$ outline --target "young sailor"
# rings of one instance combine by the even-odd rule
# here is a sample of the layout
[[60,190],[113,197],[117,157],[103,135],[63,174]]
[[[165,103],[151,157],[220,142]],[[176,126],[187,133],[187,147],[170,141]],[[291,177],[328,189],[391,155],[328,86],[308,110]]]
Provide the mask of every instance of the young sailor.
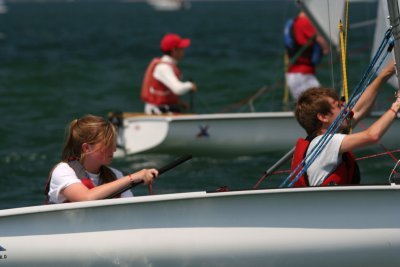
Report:
[[185,111],[189,105],[180,100],[179,96],[191,91],[197,91],[197,85],[189,81],[182,81],[182,75],[180,70],[178,67],[178,63],[183,59],[185,50],[190,44],[190,39],[182,38],[178,34],[169,33],[162,38],[160,46],[162,51],[165,54],[160,58],[154,58],[149,65],[146,71],[142,85],[141,98],[145,105],[145,114],[179,113]]
[[[45,191],[48,203],[60,203],[103,199],[122,190],[133,183],[142,181],[146,184],[151,184],[159,172],[155,169],[145,169],[125,176],[119,171],[108,166],[112,161],[114,152],[116,148],[116,132],[112,123],[100,117],[91,115],[87,115],[79,119],[76,119],[70,122],[62,155],[61,162],[51,170]],[[120,195],[120,197],[131,197],[132,193],[128,190]]]
[[[333,134],[333,136],[312,164],[308,168],[306,174],[297,181],[295,186],[341,185],[359,183],[359,177],[357,177],[357,167],[350,151],[378,142],[396,117],[400,107],[400,97],[398,94],[395,100],[389,109],[374,123],[370,127],[363,131],[355,133],[347,134],[348,122],[344,120],[340,133]],[[312,88],[301,94],[298,100],[295,110],[295,115],[297,120],[306,131],[308,136],[307,140],[301,139],[297,142],[292,164],[292,172],[319,141],[340,113],[343,105],[337,94],[333,89],[323,88]],[[395,71],[393,61],[388,64],[368,87],[357,103],[352,111],[353,115],[353,125],[365,116],[371,108],[375,100],[381,86]]]
[[286,50],[291,61],[288,67],[286,75],[286,81],[289,89],[294,99],[298,98],[300,94],[309,88],[314,87],[318,87],[321,85],[315,75],[316,71],[316,66],[319,62],[323,54],[327,54],[329,51],[329,46],[325,39],[320,35],[307,16],[305,12],[301,11],[296,18],[288,21],[285,26],[284,37]]

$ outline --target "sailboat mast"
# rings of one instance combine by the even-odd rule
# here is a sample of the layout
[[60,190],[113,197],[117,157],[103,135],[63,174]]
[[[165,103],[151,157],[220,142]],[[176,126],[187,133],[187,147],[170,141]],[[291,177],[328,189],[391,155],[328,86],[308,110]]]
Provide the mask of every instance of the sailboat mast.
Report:
[[387,0],[388,6],[390,25],[392,28],[392,32],[394,40],[394,54],[396,65],[396,76],[398,81],[399,87],[400,89],[400,35],[400,20],[399,11],[398,0]]

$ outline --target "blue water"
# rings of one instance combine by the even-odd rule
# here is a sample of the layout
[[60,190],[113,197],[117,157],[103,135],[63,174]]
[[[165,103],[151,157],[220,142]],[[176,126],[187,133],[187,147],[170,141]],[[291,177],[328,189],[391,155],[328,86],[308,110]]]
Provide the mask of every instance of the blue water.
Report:
[[[44,3],[10,3],[8,13],[0,16],[0,105],[2,117],[0,136],[0,162],[1,174],[0,209],[42,204],[44,184],[50,169],[59,161],[63,140],[65,127],[70,120],[88,113],[104,116],[110,111],[142,111],[142,105],[138,97],[142,76],[150,59],[161,54],[158,47],[160,39],[165,32],[176,32],[193,40],[181,65],[185,77],[192,79],[198,84],[199,90],[194,99],[196,112],[203,113],[219,112],[248,97],[265,85],[269,86],[269,92],[255,101],[255,108],[260,111],[280,110],[282,106],[283,86],[283,55],[282,28],[286,19],[296,13],[296,7],[292,1],[259,1],[193,2],[190,10],[174,12],[156,12],[145,3],[93,2]],[[195,158],[160,177],[155,187],[155,193],[166,193],[203,190],[214,190],[222,185],[235,189],[251,188],[267,168],[283,155],[284,152],[255,157],[221,158]],[[369,60],[369,44],[372,40],[373,27],[350,33],[349,40],[349,78],[350,88],[357,83]],[[175,158],[169,155],[137,155],[114,161],[113,165],[126,172],[150,166],[160,167]],[[387,158],[360,163],[367,182],[384,183],[392,163]],[[332,64],[325,57],[318,74],[323,83],[329,86],[340,79],[337,60]],[[374,16],[375,4],[358,4],[350,12],[350,21],[357,21]],[[261,187],[276,187],[282,181],[282,176],[273,176],[263,183]],[[228,111],[248,111],[248,106],[241,106]],[[386,106],[388,96],[382,96],[379,102]],[[143,187],[134,191],[139,195],[147,193]],[[372,177],[383,177],[375,181]]]

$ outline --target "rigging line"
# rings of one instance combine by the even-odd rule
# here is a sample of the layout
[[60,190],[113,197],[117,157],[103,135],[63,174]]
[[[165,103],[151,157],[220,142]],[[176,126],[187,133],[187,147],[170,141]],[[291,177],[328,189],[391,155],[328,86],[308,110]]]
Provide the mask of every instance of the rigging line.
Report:
[[[284,181],[280,186],[281,187],[285,186],[288,181],[299,171],[296,177],[289,183],[288,187],[290,187],[305,173],[308,168],[313,162],[333,136],[332,133],[337,131],[344,121],[349,115],[356,102],[357,102],[361,95],[366,89],[372,78],[376,74],[377,70],[372,67],[375,65],[380,56],[381,56],[385,46],[388,44],[390,36],[389,32],[392,33],[390,28],[386,33],[384,38],[380,46],[368,68],[362,79],[356,88],[353,92],[351,99],[343,108],[339,115],[334,121],[328,128],[326,132],[307,156],[303,160],[292,172]],[[382,63],[390,51],[386,50],[386,54],[379,64],[379,68]],[[366,80],[368,81],[366,85],[362,88],[361,86]],[[357,93],[360,89],[361,89],[361,93]],[[371,70],[373,74],[371,76]],[[367,79],[368,75],[370,77]]]
[[[354,159],[357,161],[361,161],[366,159],[370,159],[382,156],[386,156],[386,155],[400,152],[400,149],[397,149],[393,150],[369,155],[356,158]],[[278,170],[271,173],[268,174],[271,175],[288,174],[291,172],[290,169],[286,169],[282,170]],[[258,183],[257,185],[252,189],[256,189],[258,187]],[[262,177],[265,178],[267,177]],[[395,162],[397,162],[396,160]]]
[[265,85],[259,88],[254,94],[239,101],[221,108],[219,112],[225,113],[230,111],[234,109],[244,110],[248,106],[246,105],[251,105],[254,101],[273,89],[279,88],[276,84],[269,87]]
[[355,94],[357,90],[358,91],[360,87],[364,84],[366,80],[370,79],[371,78],[367,78],[370,74],[371,76],[371,71],[374,67],[379,58],[382,54],[385,48],[389,42],[390,37],[392,30],[390,27],[386,32],[382,41],[368,67],[362,78],[356,86],[356,87],[352,95],[352,98]]
[[346,96],[345,97],[345,102],[347,103],[349,99],[348,87],[347,76],[347,69],[346,62],[347,64],[346,49],[346,44],[344,38],[344,34],[342,21],[340,20],[339,26],[340,38],[341,56],[342,70],[343,82],[342,95]]
[[310,152],[285,180],[280,187],[283,187],[296,173],[301,167],[300,171],[293,180],[289,183],[288,187],[290,187],[305,173],[308,168],[320,153],[333,136],[332,132],[336,132],[350,113],[351,109],[346,108],[349,104],[345,105],[340,113],[334,121],[328,128],[325,134],[321,138]]
[[[357,161],[361,161],[366,159],[370,159],[382,156],[386,156],[386,155],[400,152],[400,149],[396,149],[390,151],[373,154],[356,158],[354,159]],[[254,189],[258,188],[259,184],[268,176],[273,175],[288,174],[291,172],[290,169],[286,169],[282,170],[279,170],[268,173],[268,175],[265,173],[261,179],[257,183],[253,188]],[[395,162],[397,162],[396,160]]]
[[[315,151],[310,158],[309,162],[308,163],[305,159],[304,169],[306,169],[301,171],[301,176],[299,172],[297,180],[298,179],[299,179],[322,151],[333,136],[332,132],[337,132],[343,123],[346,118],[347,118],[355,104],[358,100],[367,87],[365,86],[362,90],[362,92],[358,94],[355,98],[355,101],[352,101],[353,105],[348,104],[344,106],[342,111],[332,124],[335,127],[329,127],[327,131],[328,134],[324,135],[321,139],[325,139],[322,141],[320,140],[321,144],[317,143],[316,147],[318,146]],[[367,85],[368,85],[375,74],[377,70],[375,68],[375,70],[372,76],[371,74]],[[382,63],[387,55],[387,52],[386,55],[381,61],[378,68],[379,68]],[[290,185],[290,186],[294,184],[294,180]],[[342,116],[339,115],[343,114]]]
[[351,99],[349,102],[353,101],[353,98],[357,92],[365,82],[367,80],[371,78],[367,78],[370,74],[371,76],[371,72],[379,58],[382,54],[385,48],[389,41],[391,33],[391,28],[387,30],[382,41],[368,67],[362,78],[356,86],[351,97]]
[[[381,60],[378,67],[372,72],[371,72],[376,64],[376,63],[381,56],[384,50],[384,49],[389,42],[391,30],[386,31],[389,34],[385,34],[384,40],[382,42],[364,75],[360,82],[357,85],[349,101],[349,105],[345,105],[352,108],[353,108],[356,103],[361,95],[365,90],[367,84],[368,86],[373,76],[376,74],[377,70],[382,64],[390,51],[386,49],[386,53],[385,56]],[[360,93],[357,92],[361,89],[359,88],[363,88]],[[364,85],[366,81],[366,85],[362,86]]]
[[361,22],[351,23],[353,24],[348,27],[351,29],[355,29],[367,27],[373,25],[377,24],[376,23],[376,19],[369,19],[371,20],[359,21]]
[[[386,146],[381,142],[379,140],[377,144],[394,160],[394,162],[397,162],[399,159],[396,158],[391,151],[390,152],[388,148],[386,148]],[[366,129],[366,126],[360,121],[359,123],[360,127],[364,130]]]
[[[390,28],[385,34],[384,38],[368,68],[361,80],[356,87],[350,99],[351,99],[345,106],[341,112],[323,136],[317,143],[316,145],[300,164],[295,168],[292,172],[284,181],[280,186],[281,187],[285,186],[288,181],[300,170],[296,177],[292,181],[289,185],[290,187],[304,174],[308,167],[315,159],[325,145],[330,139],[333,135],[329,139],[328,136],[331,132],[332,134],[332,129],[337,129],[343,122],[343,121],[350,112],[352,108],[361,95],[364,90],[365,92],[366,86],[363,89],[361,93],[357,93],[366,80],[370,81],[374,75],[370,75],[373,70],[373,67],[376,63],[379,57],[381,56],[385,46],[387,45],[391,32]],[[307,167],[306,161],[310,158],[310,162]],[[340,120],[344,113],[347,113],[342,120]],[[341,124],[337,126],[338,121],[341,121]],[[379,63],[382,64],[383,60]],[[387,57],[388,49],[386,55]],[[374,73],[376,73],[376,68]],[[370,77],[367,79],[368,75]]]
[[347,49],[348,37],[348,33],[349,25],[348,20],[349,4],[349,0],[346,0],[346,5],[345,9],[346,13],[345,18],[345,52],[347,56]]
[[[357,161],[361,161],[366,159],[370,159],[382,156],[386,156],[386,155],[400,152],[400,149],[397,149],[393,150],[385,152],[377,153],[369,155],[356,158],[354,159]],[[284,169],[286,170],[281,170],[275,171],[269,174],[271,175],[288,174],[291,172],[290,169]],[[394,161],[397,162],[399,161]],[[253,189],[255,189],[254,187]]]
[[329,0],[325,0],[327,1],[328,13],[328,20],[329,38],[330,52],[330,56],[331,74],[331,78],[332,88],[335,88],[334,72],[333,69],[333,52],[332,37],[331,26],[330,9]]
[[[355,160],[357,161],[361,161],[361,160],[373,158],[381,156],[385,156],[386,155],[395,153],[400,152],[400,149],[395,149],[397,150],[394,150],[378,153],[365,156],[356,158]],[[397,162],[396,160],[395,162]]]
[[342,93],[345,97],[345,101],[347,104],[349,97],[348,87],[347,72],[347,51],[348,29],[348,11],[349,9],[348,0],[346,0],[344,25],[343,26],[342,21],[341,19],[339,23],[340,45],[341,49],[342,71],[343,80],[342,87]]
[[396,169],[398,165],[400,162],[400,161],[398,161],[393,168],[390,174],[388,179],[390,184],[392,183],[392,179],[393,175],[397,174]]
[[[296,172],[299,171],[296,177],[289,183],[288,187],[290,187],[304,174],[324,148],[325,148],[326,144],[330,141],[333,136],[332,132],[337,132],[340,127],[351,112],[351,108],[347,108],[351,105],[348,103],[341,112],[332,124],[327,131],[317,143],[315,147],[311,151],[288,177],[281,186],[281,187],[288,182],[290,178],[293,177]],[[372,79],[373,75],[371,75],[369,81]],[[359,98],[362,93],[360,93],[357,98]],[[381,65],[384,59],[384,57],[380,64]],[[302,167],[302,169],[298,170]]]
[[262,181],[266,178],[277,169],[283,165],[285,163],[292,157],[295,150],[295,147],[294,147],[281,158],[272,166],[267,170],[265,171],[263,175],[255,185],[253,188],[254,189],[255,189],[260,185]]

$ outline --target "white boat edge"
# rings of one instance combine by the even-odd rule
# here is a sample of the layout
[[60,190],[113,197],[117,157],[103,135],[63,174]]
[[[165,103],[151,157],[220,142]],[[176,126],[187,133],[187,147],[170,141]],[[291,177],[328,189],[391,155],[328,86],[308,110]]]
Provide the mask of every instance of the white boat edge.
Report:
[[316,187],[292,188],[259,189],[257,190],[245,190],[221,192],[212,192],[202,191],[181,193],[163,194],[159,195],[139,196],[127,198],[111,199],[100,200],[79,202],[47,205],[41,205],[8,209],[0,210],[0,218],[2,217],[27,214],[32,213],[40,213],[44,212],[88,208],[109,206],[125,204],[140,203],[176,200],[192,199],[197,198],[208,198],[230,196],[265,194],[275,194],[286,193],[307,192],[339,191],[346,191],[350,190],[354,191],[375,190],[400,189],[400,185],[393,184],[389,185],[373,185],[351,186],[338,186]]
[[197,120],[202,120],[206,119],[209,120],[216,119],[214,120],[223,119],[227,119],[250,118],[263,118],[268,117],[272,118],[287,117],[293,117],[294,113],[291,111],[282,111],[280,112],[269,112],[235,113],[222,113],[200,114],[187,114],[165,115],[149,115],[142,113],[134,113],[124,112],[124,119],[138,119],[159,120],[174,121]]

